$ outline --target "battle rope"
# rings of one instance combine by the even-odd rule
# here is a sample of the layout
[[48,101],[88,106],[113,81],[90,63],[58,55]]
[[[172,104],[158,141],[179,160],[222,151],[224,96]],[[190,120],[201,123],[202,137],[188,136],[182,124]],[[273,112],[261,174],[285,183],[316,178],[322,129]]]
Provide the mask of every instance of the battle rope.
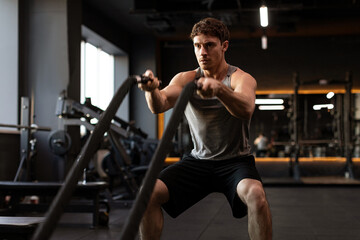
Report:
[[120,238],[122,240],[132,240],[136,237],[141,220],[146,209],[156,181],[160,172],[163,168],[163,164],[167,154],[171,148],[170,144],[179,124],[183,114],[186,106],[190,98],[194,92],[197,86],[194,82],[189,82],[184,88],[181,94],[176,103],[162,138],[151,160],[149,168],[146,173],[141,190],[139,192],[129,215],[126,222]]

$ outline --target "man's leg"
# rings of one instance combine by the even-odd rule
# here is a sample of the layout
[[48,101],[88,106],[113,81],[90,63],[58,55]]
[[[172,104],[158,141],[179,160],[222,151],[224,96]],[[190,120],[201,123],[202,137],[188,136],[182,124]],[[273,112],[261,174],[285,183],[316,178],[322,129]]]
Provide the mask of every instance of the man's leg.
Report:
[[237,193],[242,201],[247,205],[248,209],[248,228],[250,239],[255,240],[272,240],[272,223],[270,210],[265,194],[263,187],[260,181],[252,179],[242,179],[237,186]]
[[163,213],[161,207],[162,204],[166,203],[169,199],[169,195],[168,190],[166,186],[162,181],[158,179],[156,183],[150,200],[141,222],[140,227],[140,236],[142,240],[156,240],[160,239],[161,234],[163,226],[164,219],[163,218]]

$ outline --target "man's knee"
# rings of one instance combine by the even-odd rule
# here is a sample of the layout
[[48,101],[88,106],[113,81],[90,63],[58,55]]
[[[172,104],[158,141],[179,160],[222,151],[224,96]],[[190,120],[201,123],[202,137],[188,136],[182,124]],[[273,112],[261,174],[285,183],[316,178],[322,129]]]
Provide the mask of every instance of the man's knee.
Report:
[[165,203],[169,200],[169,193],[167,187],[164,183],[164,182],[158,179],[156,182],[152,193],[151,196],[149,204],[157,205],[161,205]]
[[247,206],[250,210],[256,211],[260,211],[268,207],[268,204],[266,198],[265,192],[262,186],[261,182],[260,182],[256,180],[249,179],[245,179],[245,181],[243,180],[238,184],[237,191],[240,198]]

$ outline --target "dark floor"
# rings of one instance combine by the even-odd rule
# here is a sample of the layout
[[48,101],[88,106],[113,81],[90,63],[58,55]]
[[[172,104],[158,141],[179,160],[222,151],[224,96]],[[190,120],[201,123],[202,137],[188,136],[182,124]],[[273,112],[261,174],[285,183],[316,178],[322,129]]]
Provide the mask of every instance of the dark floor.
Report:
[[[273,239],[280,240],[353,240],[360,239],[360,186],[352,184],[346,185],[287,185],[269,185],[265,187],[272,214],[273,224]],[[247,218],[239,219],[233,219],[226,199],[221,194],[212,194],[176,219],[171,218],[165,213],[165,224],[162,239],[167,240],[190,240],[194,239],[205,240],[249,239],[247,231]],[[108,228],[90,229],[91,219],[91,214],[79,214],[65,213],[61,219],[51,239],[55,240],[106,239],[120,239],[120,233],[130,209],[122,209],[118,208],[110,210],[110,222]]]

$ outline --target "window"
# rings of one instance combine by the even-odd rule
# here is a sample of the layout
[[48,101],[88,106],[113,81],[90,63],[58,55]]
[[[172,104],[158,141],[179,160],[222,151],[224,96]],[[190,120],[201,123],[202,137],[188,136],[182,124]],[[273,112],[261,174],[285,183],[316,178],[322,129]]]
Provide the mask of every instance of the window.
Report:
[[112,98],[114,94],[114,56],[109,54],[94,46],[89,43],[83,41],[81,44],[81,102],[85,102],[85,98],[91,98],[92,104],[104,110],[106,109]]

